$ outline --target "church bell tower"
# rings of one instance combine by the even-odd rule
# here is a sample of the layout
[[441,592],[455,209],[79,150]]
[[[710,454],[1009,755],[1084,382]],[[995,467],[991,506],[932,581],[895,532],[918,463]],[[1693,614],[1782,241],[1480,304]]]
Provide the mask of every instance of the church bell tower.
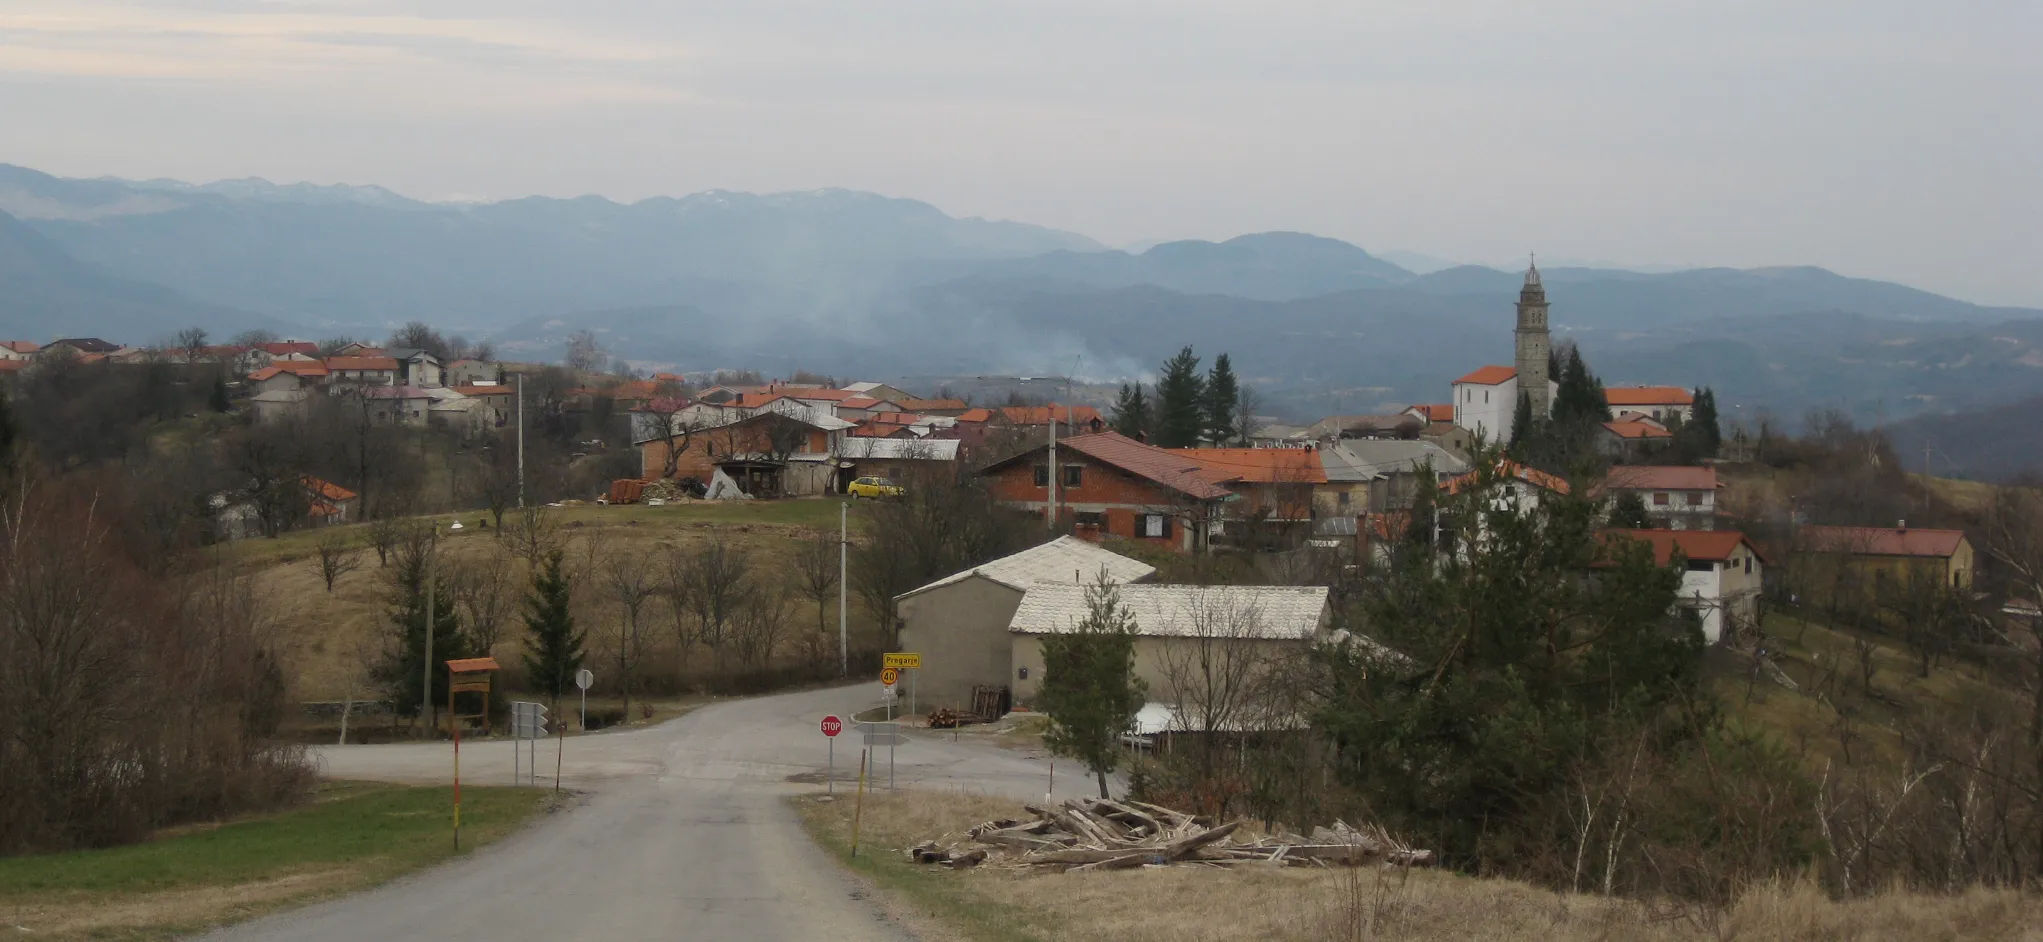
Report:
[[1515,332],[1515,361],[1518,391],[1529,399],[1533,416],[1543,418],[1550,414],[1550,390],[1549,383],[1551,344],[1549,331],[1548,306],[1536,261],[1527,269],[1517,306],[1517,324]]

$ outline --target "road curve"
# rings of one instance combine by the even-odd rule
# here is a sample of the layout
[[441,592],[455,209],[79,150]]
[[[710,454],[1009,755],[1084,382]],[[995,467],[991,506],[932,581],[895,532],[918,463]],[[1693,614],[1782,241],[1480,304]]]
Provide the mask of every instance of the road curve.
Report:
[[[827,749],[816,722],[828,712],[845,716],[868,705],[872,684],[717,703],[653,728],[567,739],[561,763],[563,784],[593,793],[591,798],[483,851],[369,892],[245,923],[203,937],[218,942],[282,939],[331,942],[395,939],[490,942],[587,938],[609,940],[897,940],[913,938],[864,899],[856,884],[808,840],[783,798],[818,787],[788,781],[802,774],[819,783]],[[895,773],[900,787],[954,787],[1027,799],[1044,795],[1047,763],[1017,753],[927,732],[911,735],[897,748]],[[317,750],[328,776],[412,782],[446,782],[451,772],[451,749],[445,743],[331,747]],[[510,783],[513,753],[507,741],[463,744],[463,783]],[[860,739],[849,728],[837,744],[840,779],[856,766]],[[540,746],[541,785],[551,783],[555,743]],[[1065,784],[1080,791],[1086,783],[1071,776]],[[876,765],[884,786],[884,748]]]

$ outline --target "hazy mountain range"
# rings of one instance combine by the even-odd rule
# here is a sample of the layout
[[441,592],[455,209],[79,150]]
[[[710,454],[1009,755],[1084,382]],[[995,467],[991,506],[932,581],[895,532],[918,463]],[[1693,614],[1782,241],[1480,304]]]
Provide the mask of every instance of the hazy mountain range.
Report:
[[[472,336],[493,336],[505,354],[554,359],[573,329],[594,328],[613,352],[648,368],[754,367],[770,374],[800,367],[873,376],[1073,372],[1100,380],[1139,375],[1187,342],[1206,354],[1228,351],[1278,409],[1298,417],[1445,399],[1450,379],[1485,363],[1508,362],[1519,273],[1469,265],[1417,272],[1343,241],[1283,232],[1113,250],[1080,235],[1017,222],[954,218],[923,202],[842,190],[759,195],[718,191],[623,204],[596,197],[428,204],[376,187],[64,179],[0,164],[0,334],[42,341],[66,334],[98,334],[129,342],[158,341],[193,323],[221,332],[258,325],[309,338],[346,334],[375,338],[413,318]],[[1578,341],[1606,381],[1711,384],[1730,408],[1794,416],[1811,407],[1839,407],[1869,419],[1982,407],[2043,394],[2043,310],[1979,306],[1898,285],[1802,267],[1653,273],[1559,266],[1543,269],[1557,332]]]

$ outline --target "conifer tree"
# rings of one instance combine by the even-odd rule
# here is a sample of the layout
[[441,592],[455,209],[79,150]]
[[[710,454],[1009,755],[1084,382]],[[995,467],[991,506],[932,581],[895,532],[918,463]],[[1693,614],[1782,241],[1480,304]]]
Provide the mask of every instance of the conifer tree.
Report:
[[1534,437],[1535,433],[1531,402],[1528,394],[1521,390],[1515,407],[1511,429],[1510,449],[1513,456],[1522,458],[1525,450],[1535,445]]
[[571,580],[563,571],[561,550],[554,550],[535,568],[524,620],[529,631],[524,661],[529,682],[536,690],[549,696],[555,708],[585,659],[585,633],[576,631],[570,608],[572,589]]
[[430,701],[436,710],[446,704],[448,675],[443,665],[446,660],[475,656],[472,643],[461,627],[454,593],[443,577],[433,579],[433,640],[431,652],[426,650],[426,585],[433,548],[429,540],[415,532],[397,552],[390,568],[390,619],[399,641],[392,654],[374,670],[375,679],[386,689],[399,716],[417,717],[420,709],[424,667],[431,663],[432,691]]
[[1112,419],[1112,426],[1115,431],[1127,437],[1141,439],[1148,433],[1152,421],[1150,403],[1142,385],[1139,381],[1133,384],[1123,384],[1115,404]]
[[213,412],[222,413],[230,410],[231,404],[225,380],[223,375],[216,374],[209,397],[209,407]]
[[1156,386],[1157,404],[1154,420],[1155,444],[1167,448],[1193,447],[1198,444],[1207,426],[1204,381],[1198,370],[1199,359],[1187,345],[1177,354],[1163,364]]
[[1203,437],[1217,445],[1232,445],[1241,438],[1246,430],[1237,429],[1236,414],[1240,405],[1240,389],[1238,379],[1232,369],[1229,354],[1223,353],[1217,356],[1205,380],[1204,399],[1206,419],[1206,429]]
[[1721,448],[1722,440],[1720,421],[1713,389],[1705,387],[1696,394],[1693,413],[1686,425],[1692,428],[1701,457],[1715,457]]
[[1071,631],[1042,635],[1044,677],[1036,695],[1037,706],[1052,721],[1043,739],[1052,752],[1079,760],[1096,776],[1101,798],[1109,797],[1106,775],[1114,769],[1122,752],[1121,736],[1130,730],[1144,700],[1147,685],[1134,671],[1136,622],[1131,612],[1121,603],[1118,588],[1103,569],[1086,589],[1087,614]]
[[1635,492],[1627,491],[1618,496],[1613,502],[1608,519],[1608,526],[1613,528],[1636,529],[1650,529],[1654,527],[1643,499]]

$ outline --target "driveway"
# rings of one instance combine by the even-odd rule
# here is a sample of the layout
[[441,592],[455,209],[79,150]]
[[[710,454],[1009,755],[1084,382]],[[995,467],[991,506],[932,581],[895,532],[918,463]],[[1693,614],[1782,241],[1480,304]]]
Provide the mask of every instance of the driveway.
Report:
[[[213,940],[289,939],[328,942],[398,939],[498,942],[570,939],[637,940],[899,940],[911,937],[861,898],[857,885],[809,841],[783,797],[817,790],[790,777],[820,783],[827,749],[816,723],[828,712],[844,716],[869,705],[876,686],[864,685],[718,703],[654,728],[566,739],[561,757],[563,785],[592,792],[590,800],[485,850],[376,890],[247,923],[204,937]],[[1014,752],[925,731],[910,734],[895,753],[895,774],[900,788],[960,788],[1029,800],[1044,796],[1048,763]],[[328,776],[427,783],[446,782],[451,772],[451,748],[442,743],[328,747],[317,750]],[[461,759],[463,783],[508,785],[513,777],[510,742],[464,743]],[[846,780],[856,768],[860,738],[849,728],[837,743],[838,777]],[[556,741],[540,745],[540,784],[551,784]],[[1088,783],[1074,771],[1060,778],[1058,793],[1083,794]],[[885,748],[876,763],[880,787],[885,786]]]

